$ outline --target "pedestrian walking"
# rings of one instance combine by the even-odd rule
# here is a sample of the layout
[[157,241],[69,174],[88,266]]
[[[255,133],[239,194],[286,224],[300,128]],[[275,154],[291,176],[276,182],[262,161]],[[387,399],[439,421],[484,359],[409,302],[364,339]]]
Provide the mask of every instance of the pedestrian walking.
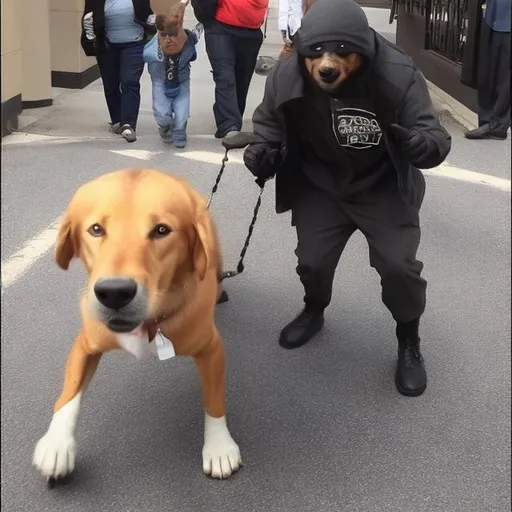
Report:
[[351,235],[358,229],[364,234],[369,245],[370,264],[380,274],[383,301],[395,320],[398,340],[398,362],[395,377],[397,390],[408,397],[423,394],[427,384],[427,374],[420,349],[419,322],[425,308],[427,283],[421,275],[423,263],[416,258],[421,236],[419,214],[425,191],[425,180],[419,169],[435,167],[443,162],[451,148],[451,137],[441,125],[430,98],[425,78],[408,57],[369,27],[365,13],[354,0],[316,0],[304,17],[294,39],[295,51],[287,58],[279,60],[267,78],[264,98],[253,114],[254,132],[262,142],[249,145],[244,152],[244,163],[261,184],[276,175],[276,212],[281,213],[290,210],[298,238],[296,253],[298,260],[297,271],[305,291],[303,311],[281,331],[279,342],[282,347],[292,349],[305,345],[324,325],[324,312],[331,302],[334,275],[341,255]]
[[242,129],[243,117],[246,106],[247,95],[254,71],[259,51],[263,41],[262,27],[268,7],[268,0],[193,0],[192,5],[198,21],[203,22],[206,49],[212,69],[215,86],[215,99],[213,110],[217,129],[214,137],[221,138],[238,132]]
[[151,9],[149,0],[85,0],[84,14],[82,20],[81,44],[86,55],[96,57],[103,83],[105,97],[111,120],[110,125],[113,132],[120,135],[129,142],[136,141],[136,130],[140,104],[140,79],[144,68],[143,50],[148,38],[155,33],[154,22],[155,17]]
[[508,128],[511,124],[510,98],[511,80],[511,14],[512,4],[511,0],[487,0],[485,6],[485,13],[481,25],[477,81],[478,114],[479,128],[466,132],[465,137],[469,139],[491,139],[506,140]]
[[278,27],[282,36],[284,45],[280,53],[280,59],[287,56],[293,51],[293,37],[299,28],[301,23],[302,16],[305,14],[312,4],[314,0],[279,0],[278,9]]
[[158,32],[146,46],[143,53],[144,61],[148,63],[148,69],[152,84],[152,95],[153,111],[160,135],[164,142],[171,143],[178,148],[186,148],[187,140],[186,128],[190,114],[190,72],[191,62],[195,61],[197,57],[196,46],[203,29],[200,23],[192,30],[184,29],[183,24],[184,12],[189,0],[183,0],[173,6],[167,15],[157,15],[155,23]]

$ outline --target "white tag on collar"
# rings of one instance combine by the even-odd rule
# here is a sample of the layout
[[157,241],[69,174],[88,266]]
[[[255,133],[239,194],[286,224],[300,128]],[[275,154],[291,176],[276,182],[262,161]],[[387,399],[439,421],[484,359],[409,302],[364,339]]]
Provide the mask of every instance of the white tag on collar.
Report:
[[172,342],[163,335],[159,328],[155,335],[155,343],[156,345],[158,358],[162,361],[174,357],[176,354]]

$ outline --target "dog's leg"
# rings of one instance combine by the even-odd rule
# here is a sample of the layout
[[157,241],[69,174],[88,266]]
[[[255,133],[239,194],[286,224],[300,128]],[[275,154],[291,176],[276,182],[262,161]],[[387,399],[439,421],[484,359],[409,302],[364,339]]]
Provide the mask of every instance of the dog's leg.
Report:
[[215,331],[214,337],[209,345],[194,357],[201,379],[205,411],[204,444],[202,453],[203,461],[203,470],[205,474],[210,475],[214,478],[224,479],[229,477],[234,472],[239,469],[242,463],[239,447],[232,438],[227,426],[225,406],[225,356],[222,341],[217,331]]
[[84,335],[83,330],[75,341],[67,360],[63,389],[60,396],[55,404],[53,416],[49,427],[46,433],[39,441],[36,446],[33,457],[33,463],[43,476],[50,478],[61,478],[72,472],[74,468],[76,447],[74,435],[82,396],[88,385],[98,365],[101,354],[88,354],[84,347]]

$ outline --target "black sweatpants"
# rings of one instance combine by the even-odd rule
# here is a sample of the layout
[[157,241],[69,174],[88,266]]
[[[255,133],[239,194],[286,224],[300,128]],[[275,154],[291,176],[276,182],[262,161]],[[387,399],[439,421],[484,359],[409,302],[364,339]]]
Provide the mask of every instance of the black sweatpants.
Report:
[[296,253],[298,260],[297,272],[305,289],[304,301],[307,309],[321,310],[327,307],[331,300],[334,275],[341,255],[351,235],[359,228],[368,241],[370,265],[381,275],[382,299],[396,321],[406,322],[419,318],[425,310],[427,282],[420,276],[424,264],[415,258],[420,240],[419,209],[421,205],[414,207],[407,205],[400,196],[396,184],[392,184],[377,193],[367,196],[363,201],[356,203],[336,199],[314,186],[302,187],[295,199],[292,211],[292,222],[296,227],[298,238]]
[[510,125],[510,86],[511,33],[493,31],[486,23],[482,22],[480,42],[478,72],[478,106],[479,126],[490,124],[490,130],[494,132],[506,132]]
[[258,55],[263,39],[263,34],[261,30],[245,29],[237,27],[226,27],[215,20],[204,25],[206,51],[212,68],[215,85],[215,100],[213,111],[218,132],[222,134],[232,130],[241,130],[248,92],[254,71]]

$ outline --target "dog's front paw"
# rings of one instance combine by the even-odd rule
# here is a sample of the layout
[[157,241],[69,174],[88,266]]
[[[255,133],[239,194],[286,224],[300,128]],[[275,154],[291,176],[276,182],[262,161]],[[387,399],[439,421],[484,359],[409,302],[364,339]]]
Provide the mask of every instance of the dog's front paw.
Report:
[[33,459],[33,464],[44,477],[59,479],[69,474],[74,470],[75,464],[76,444],[73,435],[67,435],[61,432],[49,430],[38,442],[35,448]]
[[206,415],[205,422],[205,441],[202,454],[203,460],[203,470],[205,474],[217,479],[225,479],[229,477],[242,466],[242,461],[239,447],[232,438],[226,424],[226,417],[214,418]]

